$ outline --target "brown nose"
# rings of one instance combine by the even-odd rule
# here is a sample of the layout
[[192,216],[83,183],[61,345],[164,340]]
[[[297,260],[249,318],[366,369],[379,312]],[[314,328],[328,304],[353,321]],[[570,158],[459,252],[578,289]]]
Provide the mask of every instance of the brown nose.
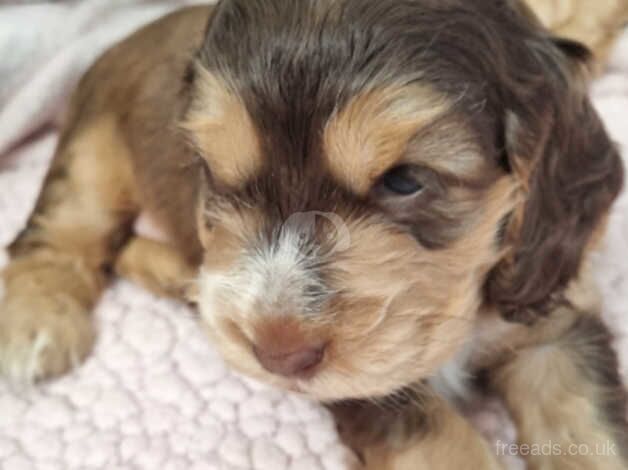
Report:
[[261,365],[268,371],[274,374],[290,377],[301,377],[311,375],[315,368],[323,360],[325,347],[324,345],[311,345],[289,352],[268,351],[254,346],[254,352]]

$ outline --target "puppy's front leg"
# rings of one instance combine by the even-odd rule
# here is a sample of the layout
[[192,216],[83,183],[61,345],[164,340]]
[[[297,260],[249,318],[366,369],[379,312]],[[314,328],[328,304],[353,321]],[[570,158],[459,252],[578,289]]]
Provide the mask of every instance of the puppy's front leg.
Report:
[[421,387],[420,391],[413,390],[394,398],[376,402],[364,401],[344,402],[328,406],[336,421],[340,435],[346,445],[355,451],[363,465],[357,468],[369,470],[434,470],[471,469],[494,470],[502,468],[483,437],[448,403],[426,387]]
[[157,295],[189,301],[195,297],[194,288],[197,268],[193,266],[174,248],[167,243],[141,237],[133,237],[122,250],[115,264],[115,270],[117,274],[133,281]]
[[565,334],[553,340],[519,350],[513,358],[494,372],[492,379],[494,385],[504,398],[518,426],[520,443],[519,454],[528,459],[528,468],[532,470],[619,470],[628,468],[628,423],[626,419],[626,395],[619,377],[616,357],[610,345],[611,336],[598,318],[586,316],[577,320]]
[[0,299],[0,367],[2,374],[20,382],[28,382],[60,374],[84,358],[91,347],[93,338],[90,311],[103,288],[118,248],[124,240],[135,213],[131,165],[128,149],[118,134],[114,118],[103,117],[81,122],[81,128],[70,128],[61,140],[35,210],[26,227],[10,247],[11,261],[2,275],[5,285],[4,299]]

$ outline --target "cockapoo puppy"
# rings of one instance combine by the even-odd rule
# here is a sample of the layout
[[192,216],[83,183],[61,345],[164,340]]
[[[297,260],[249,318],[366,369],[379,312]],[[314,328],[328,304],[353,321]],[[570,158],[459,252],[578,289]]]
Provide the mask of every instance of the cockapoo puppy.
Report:
[[[216,7],[189,7],[153,23],[109,50],[85,75],[73,97],[62,136],[33,215],[10,249],[11,261],[4,273],[6,291],[0,307],[0,363],[3,374],[16,381],[43,379],[65,372],[88,354],[94,337],[90,311],[115,271],[160,293],[194,300],[208,334],[230,364],[247,375],[325,402],[336,417],[341,436],[367,469],[499,469],[495,453],[455,409],[466,393],[465,376],[501,396],[515,419],[521,445],[558,444],[563,453],[528,456],[529,469],[620,470],[628,468],[628,429],[625,397],[609,332],[600,320],[594,287],[587,275],[587,257],[603,235],[606,216],[623,183],[621,159],[587,97],[588,49],[572,39],[590,39],[576,24],[571,39],[554,38],[519,0],[222,0]],[[170,239],[163,244],[132,235],[138,213],[148,212]],[[624,3],[610,1],[594,15],[581,12],[571,20],[599,24],[619,18]],[[538,8],[544,22],[558,31],[570,21]],[[609,452],[569,453],[574,444]],[[588,44],[605,49],[608,34]],[[570,2],[579,12],[588,1]]]

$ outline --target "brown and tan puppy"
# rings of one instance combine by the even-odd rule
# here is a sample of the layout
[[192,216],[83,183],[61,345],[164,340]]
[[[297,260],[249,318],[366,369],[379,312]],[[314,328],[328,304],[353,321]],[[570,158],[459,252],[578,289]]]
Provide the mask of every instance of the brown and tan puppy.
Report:
[[[605,217],[623,182],[621,159],[586,96],[586,48],[572,41],[553,38],[520,2],[479,0],[224,0],[216,6],[185,9],[146,27],[106,53],[84,77],[73,98],[67,123],[34,214],[10,248],[12,260],[4,274],[6,294],[0,305],[0,364],[3,374],[17,381],[42,379],[64,373],[88,354],[93,338],[90,310],[115,270],[162,294],[190,298],[198,304],[203,324],[229,364],[252,376],[325,402],[337,418],[341,435],[368,469],[499,469],[495,453],[457,412],[454,403],[465,395],[464,377],[482,376],[487,386],[503,397],[518,425],[521,445],[558,444],[561,454],[529,456],[530,469],[625,469],[628,464],[626,403],[609,334],[597,316],[599,310],[586,273],[587,255],[603,233]],[[148,211],[170,238],[169,245],[134,237],[130,228],[140,211]],[[592,453],[573,452],[572,444],[588,446]]]

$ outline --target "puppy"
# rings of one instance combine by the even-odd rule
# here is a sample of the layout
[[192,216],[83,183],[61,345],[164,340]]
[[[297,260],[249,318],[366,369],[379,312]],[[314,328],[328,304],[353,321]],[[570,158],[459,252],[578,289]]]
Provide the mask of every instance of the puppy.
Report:
[[[530,469],[622,469],[628,465],[626,402],[609,333],[598,317],[599,310],[587,272],[587,257],[602,235],[607,212],[622,186],[622,161],[586,96],[586,48],[572,41],[552,38],[521,2],[477,0],[311,0],[224,0],[215,7],[188,8],[153,23],[108,51],[84,77],[74,95],[64,131],[33,215],[10,249],[12,259],[4,274],[7,291],[0,307],[0,362],[3,373],[14,380],[37,380],[61,374],[88,355],[93,339],[90,311],[115,270],[163,294],[195,300],[208,334],[230,364],[248,375],[327,403],[337,420],[341,435],[367,469],[499,469],[497,455],[455,410],[464,377],[482,377],[486,387],[502,397],[517,423],[521,445],[560,445],[556,455],[529,454]],[[169,237],[168,244],[133,237],[132,224],[141,211],[148,212]],[[586,446],[591,452],[573,452],[574,444]]]
[[598,58],[603,60],[609,53],[618,32],[628,21],[628,2],[624,0],[598,0],[594,4],[589,0],[524,0],[542,23],[556,34],[581,42],[593,50]]

